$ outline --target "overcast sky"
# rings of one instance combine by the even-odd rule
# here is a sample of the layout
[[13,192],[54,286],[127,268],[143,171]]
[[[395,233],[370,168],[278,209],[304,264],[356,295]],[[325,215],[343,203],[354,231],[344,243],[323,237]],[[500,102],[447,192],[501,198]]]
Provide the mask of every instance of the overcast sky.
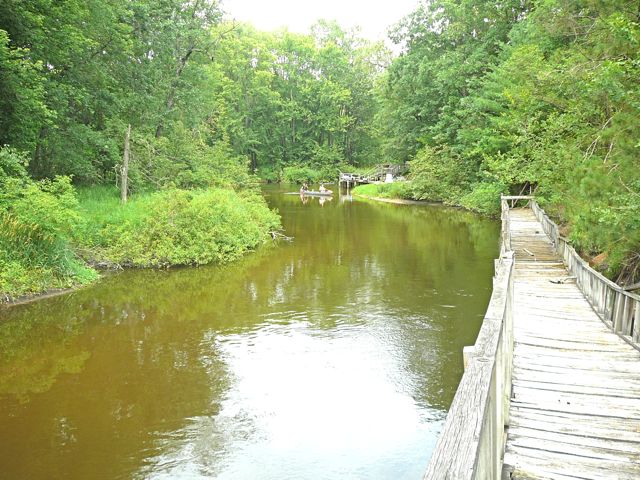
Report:
[[337,20],[342,27],[348,29],[355,26],[360,26],[362,30],[362,36],[371,40],[382,40],[386,38],[386,32],[387,28],[415,9],[419,0],[222,0],[222,7],[231,17],[241,21],[247,21],[253,24],[257,29],[270,31],[285,26],[291,31],[302,33],[308,33],[312,24],[319,19]]

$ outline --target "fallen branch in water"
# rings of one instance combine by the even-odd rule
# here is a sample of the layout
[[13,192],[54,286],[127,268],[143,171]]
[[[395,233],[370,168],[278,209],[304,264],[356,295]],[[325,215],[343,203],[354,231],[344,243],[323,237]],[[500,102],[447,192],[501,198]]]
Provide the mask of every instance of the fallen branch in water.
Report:
[[273,231],[271,231],[270,234],[272,238],[274,241],[278,240],[282,240],[290,242],[293,241],[294,237],[290,237],[283,234],[279,232]]

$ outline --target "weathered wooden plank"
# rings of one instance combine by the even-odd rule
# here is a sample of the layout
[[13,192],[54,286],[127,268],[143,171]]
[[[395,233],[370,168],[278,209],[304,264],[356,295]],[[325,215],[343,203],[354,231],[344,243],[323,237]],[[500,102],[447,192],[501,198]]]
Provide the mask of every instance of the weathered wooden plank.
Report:
[[533,478],[546,478],[543,476],[554,478],[558,475],[566,475],[581,479],[596,480],[637,480],[640,476],[640,465],[635,465],[631,462],[589,458],[585,457],[550,451],[509,445],[505,453],[504,464],[515,466],[513,478],[518,478],[518,474],[529,475]]
[[[582,361],[586,363],[595,363],[592,369],[604,371],[606,366],[613,370],[618,368],[618,362],[629,362],[632,366],[630,371],[637,372],[640,365],[635,365],[638,360],[637,352],[630,348],[626,351],[615,351],[607,353],[607,358],[605,359],[602,352],[580,352],[573,350],[563,350],[523,344],[515,344],[516,354],[525,358],[529,357],[532,362],[537,363],[541,362],[554,361],[553,365],[557,365],[566,360],[568,366],[573,366]],[[603,367],[598,367],[598,363],[602,363]],[[609,365],[606,365],[610,362],[614,362]]]
[[[514,381],[522,381],[541,382],[553,384],[584,386],[600,387],[604,389],[610,388],[614,389],[634,391],[640,391],[640,375],[613,376],[609,377],[600,371],[600,375],[592,375],[582,374],[574,369],[557,370],[552,372],[516,367],[513,372],[513,377]],[[604,382],[603,380],[610,377],[610,381]]]
[[525,345],[557,350],[565,351],[598,352],[621,352],[620,344],[612,342],[586,342],[563,340],[558,340],[545,338],[538,336],[527,335],[521,332],[515,337],[517,345]]
[[[625,346],[625,342],[616,336],[605,335],[596,325],[591,329],[582,329],[576,330],[576,324],[568,327],[561,324],[555,325],[556,329],[546,329],[540,332],[540,326],[544,323],[538,320],[537,325],[524,326],[519,330],[517,338],[534,338],[575,343],[579,344],[584,343],[598,343],[612,346],[622,350]],[[551,326],[554,322],[548,322],[546,326]]]
[[638,444],[617,442],[610,440],[596,440],[585,437],[577,437],[573,435],[565,435],[564,438],[556,434],[534,434],[535,430],[514,428],[511,433],[510,447],[520,447],[552,452],[575,456],[620,462],[640,463],[640,452],[638,448]]
[[640,388],[620,387],[616,388],[609,385],[605,387],[601,385],[584,385],[573,383],[570,378],[563,383],[541,381],[521,380],[519,376],[513,375],[513,383],[514,387],[530,388],[557,392],[585,394],[612,398],[621,397],[638,400],[640,400]]
[[564,433],[572,434],[577,437],[587,436],[633,442],[638,442],[640,438],[640,422],[632,420],[609,417],[600,417],[580,414],[573,412],[552,412],[521,406],[513,405],[511,409],[510,425],[517,426],[526,426]]
[[558,392],[550,392],[541,390],[525,389],[525,391],[521,388],[514,388],[514,397],[511,402],[513,406],[523,406],[531,408],[536,408],[542,411],[563,412],[573,412],[585,415],[603,416],[630,419],[636,421],[640,420],[640,411],[636,405],[621,405],[620,402],[628,399],[620,397],[603,399],[602,397],[598,397],[598,402],[591,400],[580,398],[578,394],[573,394]]

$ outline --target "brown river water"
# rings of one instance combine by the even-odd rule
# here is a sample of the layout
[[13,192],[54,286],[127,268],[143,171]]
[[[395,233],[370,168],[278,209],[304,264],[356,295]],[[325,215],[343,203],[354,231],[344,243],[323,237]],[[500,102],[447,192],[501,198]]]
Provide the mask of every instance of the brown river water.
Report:
[[281,212],[286,233],[295,240],[270,245],[230,266],[176,269],[165,271],[128,271],[108,276],[90,288],[24,305],[0,309],[0,479],[310,479],[419,479],[424,471],[462,373],[462,346],[473,344],[491,293],[492,264],[498,250],[499,224],[463,211],[436,206],[412,206],[381,204],[343,196],[324,201],[283,194],[289,189],[274,186],[263,189],[270,204]]

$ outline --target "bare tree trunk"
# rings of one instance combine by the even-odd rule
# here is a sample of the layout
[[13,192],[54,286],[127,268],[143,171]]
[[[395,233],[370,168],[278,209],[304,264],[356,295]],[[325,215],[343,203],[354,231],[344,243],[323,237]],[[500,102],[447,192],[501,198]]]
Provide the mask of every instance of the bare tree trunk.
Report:
[[128,186],[128,173],[129,169],[130,149],[130,143],[131,125],[129,124],[126,131],[125,135],[125,139],[123,159],[123,164],[121,168],[121,203],[125,204],[127,202]]

